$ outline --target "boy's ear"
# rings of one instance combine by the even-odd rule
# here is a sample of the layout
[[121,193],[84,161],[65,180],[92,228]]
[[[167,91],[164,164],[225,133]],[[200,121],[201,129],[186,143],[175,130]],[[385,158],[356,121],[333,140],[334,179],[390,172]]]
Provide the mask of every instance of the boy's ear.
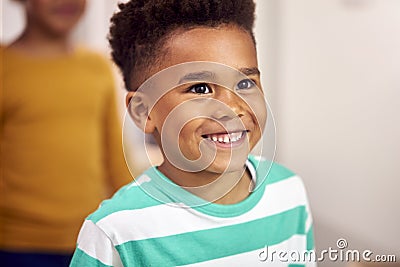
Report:
[[142,92],[129,92],[126,97],[126,104],[129,114],[137,126],[145,133],[153,133],[155,129],[155,126],[153,122],[150,117],[149,110],[149,105],[145,97]]

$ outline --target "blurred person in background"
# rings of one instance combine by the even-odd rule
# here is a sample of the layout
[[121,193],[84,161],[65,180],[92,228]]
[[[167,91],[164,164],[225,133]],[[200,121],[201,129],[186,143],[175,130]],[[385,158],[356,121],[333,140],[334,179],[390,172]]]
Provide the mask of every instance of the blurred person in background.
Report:
[[68,266],[73,251],[75,247],[78,231],[86,215],[95,210],[103,199],[110,196],[116,189],[132,180],[122,154],[121,129],[117,112],[113,77],[108,62],[102,57],[91,51],[74,47],[70,40],[71,32],[83,14],[86,4],[86,0],[19,0],[25,9],[27,23],[22,35],[7,47],[1,47],[1,93],[0,134],[1,138],[0,189],[0,266]]

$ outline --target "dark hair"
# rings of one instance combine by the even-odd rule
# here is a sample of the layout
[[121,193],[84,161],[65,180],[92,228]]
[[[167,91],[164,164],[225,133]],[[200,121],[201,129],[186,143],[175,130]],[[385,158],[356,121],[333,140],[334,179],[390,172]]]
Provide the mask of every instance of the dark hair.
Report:
[[111,25],[109,39],[112,51],[112,58],[122,72],[124,79],[125,86],[128,91],[136,90],[138,88],[130,88],[131,76],[139,71],[147,71],[146,67],[156,63],[165,42],[172,33],[178,29],[190,29],[196,27],[217,27],[223,25],[234,25],[248,32],[254,40],[253,29],[255,5],[252,0],[132,0],[126,3],[120,3],[118,6],[120,11],[111,18]]

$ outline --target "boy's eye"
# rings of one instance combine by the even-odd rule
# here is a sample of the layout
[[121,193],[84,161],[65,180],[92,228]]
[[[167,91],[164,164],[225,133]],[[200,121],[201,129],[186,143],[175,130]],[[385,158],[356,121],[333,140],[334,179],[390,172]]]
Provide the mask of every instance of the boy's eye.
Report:
[[197,84],[190,87],[189,90],[190,92],[198,94],[206,94],[211,93],[211,89],[208,84],[202,83],[201,84]]
[[238,90],[249,89],[255,86],[255,82],[249,79],[243,79],[245,80],[241,80],[237,85],[237,88]]

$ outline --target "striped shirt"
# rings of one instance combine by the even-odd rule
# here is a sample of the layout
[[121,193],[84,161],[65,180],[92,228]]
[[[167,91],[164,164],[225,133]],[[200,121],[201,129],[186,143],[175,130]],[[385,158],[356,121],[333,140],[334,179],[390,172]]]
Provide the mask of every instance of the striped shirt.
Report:
[[[246,166],[252,175],[256,185],[253,191],[244,201],[230,205],[208,203],[174,184],[154,167],[149,169],[134,181],[117,192],[112,199],[104,201],[97,211],[85,220],[78,238],[77,247],[70,266],[257,266],[306,266],[300,264],[291,265],[277,253],[281,251],[302,253],[314,249],[312,220],[303,183],[299,177],[280,165],[250,155]],[[307,266],[314,266],[313,262],[309,262]]]

